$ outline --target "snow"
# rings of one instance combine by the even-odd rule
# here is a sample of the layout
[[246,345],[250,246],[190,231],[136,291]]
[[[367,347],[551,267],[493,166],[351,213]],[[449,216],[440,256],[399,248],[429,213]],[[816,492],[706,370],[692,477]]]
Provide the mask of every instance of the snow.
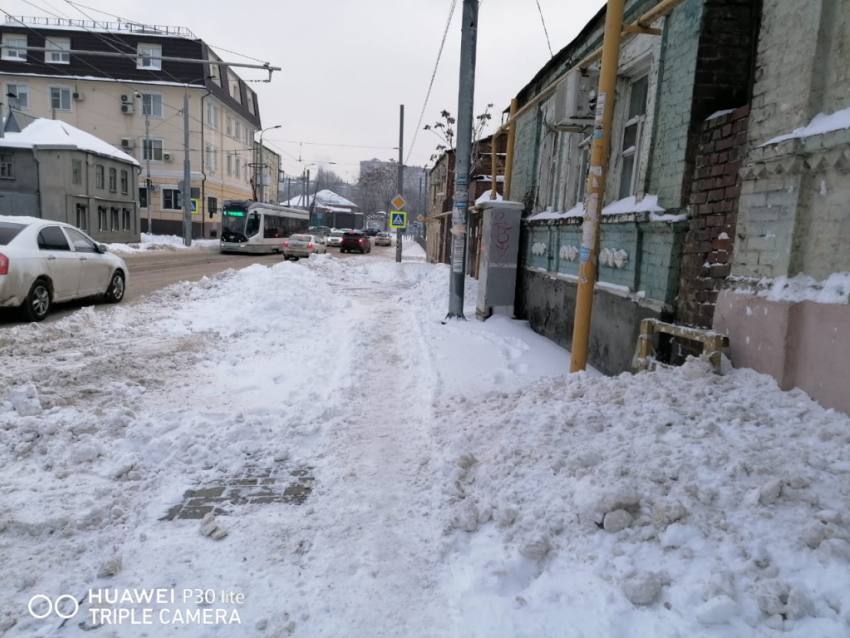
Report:
[[503,201],[503,196],[497,192],[495,200],[491,200],[492,190],[487,190],[475,201],[475,205],[479,205],[487,201],[499,201]]
[[[324,206],[347,207],[357,207],[357,205],[343,197],[329,190],[321,190],[315,196],[316,202]],[[285,206],[309,206],[314,199],[313,195],[301,195],[281,204]],[[344,212],[352,212],[348,210]]]
[[[652,221],[683,221],[687,219],[687,214],[677,215],[667,214],[659,215],[655,213],[665,213],[664,209],[658,206],[658,196],[647,194],[640,201],[634,196],[619,200],[603,208],[602,215],[613,215],[648,212]],[[529,217],[526,221],[533,221],[563,219],[582,217],[586,214],[584,203],[580,202],[571,209],[565,212],[555,212],[548,210]]]
[[818,281],[812,277],[802,274],[792,277],[778,277],[773,279],[765,278],[757,282],[755,291],[744,288],[735,289],[738,294],[754,294],[769,301],[797,303],[807,301],[828,304],[850,304],[850,272],[839,272],[831,275],[823,281]]
[[108,249],[112,252],[119,253],[136,253],[162,250],[169,251],[191,249],[203,249],[207,250],[218,249],[219,245],[219,240],[198,239],[193,239],[191,247],[185,247],[183,237],[168,235],[158,235],[145,233],[141,233],[141,242],[132,244],[116,243],[107,244]]
[[722,110],[716,112],[709,116],[706,120],[707,121],[713,120],[732,113],[734,112],[734,109],[728,109]]
[[792,139],[802,139],[835,131],[850,128],[850,107],[828,115],[821,113],[814,117],[808,125],[797,129],[791,133],[773,138],[761,145],[762,147]]
[[[86,308],[56,322],[5,328],[0,337],[0,521],[0,632],[4,638],[53,636],[62,620],[35,620],[25,609],[35,594],[84,596],[90,589],[201,588],[245,594],[244,603],[210,605],[239,613],[241,627],[180,626],[180,636],[437,636],[502,637],[577,636],[650,638],[771,636],[845,638],[850,627],[850,418],[820,407],[799,390],[783,393],[772,379],[749,370],[727,370],[720,377],[702,360],[655,372],[604,378],[593,371],[566,376],[570,353],[505,316],[474,321],[477,281],[466,278],[465,320],[442,323],[448,307],[449,266],[423,263],[419,245],[407,243],[401,265],[390,255],[340,259],[327,255],[268,267],[257,265],[170,287],[133,306]],[[315,485],[304,504],[221,504],[228,512],[197,520],[159,520],[186,492],[243,476],[251,469],[309,470]],[[92,635],[87,601],[59,633],[70,638]],[[166,635],[157,613],[152,628],[102,627],[103,635]],[[121,603],[120,609],[197,607]]]
[[39,118],[34,120],[19,133],[7,132],[4,138],[0,138],[0,146],[20,148],[75,148],[92,153],[116,159],[139,166],[138,160],[92,135],[61,121]]

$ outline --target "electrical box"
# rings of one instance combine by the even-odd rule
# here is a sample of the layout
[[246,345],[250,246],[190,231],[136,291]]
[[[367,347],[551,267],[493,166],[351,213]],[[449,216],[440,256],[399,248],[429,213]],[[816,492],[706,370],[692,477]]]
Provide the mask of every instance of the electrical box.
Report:
[[72,95],[74,100],[77,101],[83,101],[84,99],[84,94],[81,92],[74,92]]
[[125,103],[121,105],[121,109],[122,113],[127,114],[133,114],[134,112],[134,106],[129,103]]
[[599,74],[596,70],[570,72],[558,85],[556,89],[555,110],[555,126],[574,125],[586,125],[592,123],[595,118],[596,95],[598,90]]
[[123,148],[132,149],[134,145],[133,143],[133,139],[131,138],[122,138],[121,141],[121,147]]
[[482,321],[495,314],[513,317],[520,241],[521,216],[524,205],[518,202],[502,201],[485,201],[477,206],[482,211],[483,221],[478,298],[476,308],[476,317]]

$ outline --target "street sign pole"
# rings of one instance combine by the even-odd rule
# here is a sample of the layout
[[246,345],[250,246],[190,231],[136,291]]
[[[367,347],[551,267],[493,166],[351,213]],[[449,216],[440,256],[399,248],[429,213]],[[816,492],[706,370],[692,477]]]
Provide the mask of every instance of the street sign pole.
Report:
[[[404,105],[400,105],[400,132],[399,151],[398,174],[398,182],[397,187],[398,193],[397,197],[403,199],[404,174],[403,155],[404,131]],[[402,229],[398,228],[396,232],[396,262],[402,262]]]
[[463,0],[463,10],[459,94],[455,186],[451,233],[452,239],[449,310],[447,318],[465,319],[463,312],[465,285],[465,275],[467,240],[467,211],[469,196],[469,183],[472,148],[475,73],[479,0]]

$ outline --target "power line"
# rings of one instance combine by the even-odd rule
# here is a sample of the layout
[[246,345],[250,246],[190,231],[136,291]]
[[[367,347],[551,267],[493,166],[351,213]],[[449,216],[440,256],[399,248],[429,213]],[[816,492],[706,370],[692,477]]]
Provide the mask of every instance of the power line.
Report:
[[456,6],[457,0],[452,0],[450,7],[436,61],[431,77],[425,99],[409,150],[407,159],[404,161],[407,165],[413,152],[418,135],[428,104],[447,37],[451,22]]
[[290,140],[283,140],[271,138],[264,138],[273,140],[279,143],[298,144],[312,145],[336,147],[355,148],[390,150],[397,150],[397,147],[373,146],[365,145],[343,144],[339,144],[319,142],[298,141]]
[[540,0],[536,0],[537,7],[540,15],[547,43],[550,53],[550,57],[554,58],[554,54],[552,49],[547,27],[540,3]]

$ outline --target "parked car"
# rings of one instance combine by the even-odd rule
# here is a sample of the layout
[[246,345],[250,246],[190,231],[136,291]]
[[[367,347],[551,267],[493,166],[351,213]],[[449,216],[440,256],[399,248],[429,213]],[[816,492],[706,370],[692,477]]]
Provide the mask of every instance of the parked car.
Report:
[[392,246],[392,238],[390,234],[386,232],[379,232],[375,237],[375,246]]
[[314,235],[298,234],[294,234],[284,241],[284,255],[286,259],[308,258],[312,254],[326,254],[326,249],[323,237]]
[[327,226],[315,226],[308,228],[308,234],[312,234],[312,235],[325,237],[329,235],[332,229]]
[[105,245],[97,243],[82,231],[68,224],[21,216],[0,216],[0,307],[18,307],[29,321],[41,321],[48,315],[53,303],[100,295],[108,303],[118,303],[124,298],[128,277],[128,270],[124,261],[116,255],[108,253]]
[[326,247],[340,247],[343,235],[344,235],[343,231],[333,230],[326,239]]
[[364,230],[365,234],[370,237],[375,237],[381,231],[377,228],[368,228]]
[[350,231],[343,234],[340,247],[342,252],[354,252],[367,253],[371,252],[371,242],[368,236],[359,231]]

